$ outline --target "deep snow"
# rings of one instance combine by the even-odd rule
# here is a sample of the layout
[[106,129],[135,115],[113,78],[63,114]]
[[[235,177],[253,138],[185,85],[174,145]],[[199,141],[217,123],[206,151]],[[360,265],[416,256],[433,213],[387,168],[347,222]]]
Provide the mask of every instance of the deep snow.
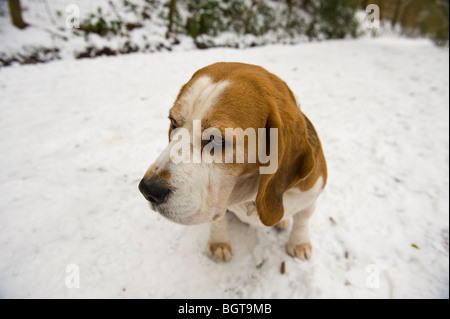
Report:
[[[0,70],[0,195],[0,298],[195,298],[199,297],[216,298],[436,298],[449,296],[449,50],[435,47],[430,41],[380,38],[304,44],[293,46],[271,46],[242,50],[231,49],[130,55],[88,60],[66,60],[40,65],[8,67]],[[268,228],[252,228],[229,215],[229,227],[234,256],[228,264],[215,263],[205,255],[208,225],[178,226],[151,211],[136,186],[145,171],[167,143],[168,111],[179,89],[198,68],[217,61],[240,61],[261,65],[287,82],[319,133],[328,163],[329,181],[311,221],[312,259],[306,263],[289,257],[283,249],[290,233]],[[81,288],[68,288],[66,267],[71,264],[79,265]],[[282,261],[286,266],[285,274],[279,273]]]

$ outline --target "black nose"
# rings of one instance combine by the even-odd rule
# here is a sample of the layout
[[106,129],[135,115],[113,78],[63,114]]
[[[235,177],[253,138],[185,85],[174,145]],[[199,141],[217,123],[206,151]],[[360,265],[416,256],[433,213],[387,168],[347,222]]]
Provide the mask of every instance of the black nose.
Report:
[[153,203],[160,204],[166,201],[168,195],[170,190],[165,187],[160,183],[157,181],[150,179],[151,180],[142,179],[140,183],[139,184],[139,189],[145,198],[149,201]]

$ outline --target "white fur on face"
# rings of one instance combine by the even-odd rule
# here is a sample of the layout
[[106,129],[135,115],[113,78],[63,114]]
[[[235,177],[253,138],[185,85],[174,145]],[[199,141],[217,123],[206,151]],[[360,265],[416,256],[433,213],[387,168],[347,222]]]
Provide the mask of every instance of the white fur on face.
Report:
[[209,110],[213,107],[223,92],[229,84],[227,81],[213,82],[212,79],[206,76],[202,76],[195,81],[184,94],[180,97],[179,101],[182,106],[181,116],[185,118],[188,125],[194,120],[201,120],[207,112]]
[[[192,154],[196,146],[194,141],[201,140],[201,130],[195,130],[193,126],[194,120],[201,120],[210,109],[214,106],[229,83],[225,81],[214,83],[208,76],[202,76],[196,80],[180,98],[178,102],[182,106],[180,115],[184,120],[183,128],[187,129],[192,137],[190,151],[191,163],[175,163],[170,160],[170,151],[178,140],[171,140],[166,148],[157,159],[146,175],[150,178],[157,175],[161,169],[170,173],[170,177],[167,182],[171,191],[166,202],[152,207],[166,217],[175,222],[183,224],[199,224],[216,220],[225,214],[228,199],[234,184],[234,178],[225,168],[214,163],[206,164],[194,159],[196,154]],[[200,136],[193,136],[193,134],[200,134]]]

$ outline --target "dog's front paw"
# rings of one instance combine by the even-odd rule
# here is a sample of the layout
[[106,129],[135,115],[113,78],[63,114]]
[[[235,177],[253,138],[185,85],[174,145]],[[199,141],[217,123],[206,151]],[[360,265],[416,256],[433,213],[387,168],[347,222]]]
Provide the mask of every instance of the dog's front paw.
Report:
[[230,243],[212,243],[208,242],[206,249],[206,251],[209,257],[215,261],[226,262],[230,260],[232,256],[232,249]]
[[286,251],[290,256],[295,257],[301,260],[305,261],[310,259],[312,252],[312,247],[311,243],[307,243],[298,245],[288,243],[286,247]]

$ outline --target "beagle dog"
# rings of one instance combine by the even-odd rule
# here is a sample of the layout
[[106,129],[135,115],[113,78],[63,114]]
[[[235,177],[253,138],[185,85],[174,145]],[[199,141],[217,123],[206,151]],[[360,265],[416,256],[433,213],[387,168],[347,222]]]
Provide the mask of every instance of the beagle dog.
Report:
[[[147,171],[138,187],[152,209],[174,222],[186,225],[210,223],[210,235],[206,249],[208,256],[217,261],[228,261],[233,254],[227,230],[226,211],[232,211],[241,221],[254,225],[277,226],[281,229],[287,228],[293,220],[291,233],[286,248],[288,255],[304,260],[310,259],[312,249],[308,232],[308,221],[315,208],[317,199],[327,183],[327,167],[319,138],[312,124],[299,108],[292,92],[284,81],[261,67],[242,63],[215,63],[197,71],[181,89],[170,112],[169,144]],[[217,156],[218,161],[203,161],[206,146],[212,143],[214,152],[227,145],[232,158],[238,157],[237,141],[244,141],[244,161],[227,161],[224,154]],[[261,160],[261,153],[256,154],[256,160],[250,161],[252,147],[260,148],[263,142],[267,143],[265,149],[270,149],[270,155],[276,165],[274,170],[261,174],[261,168],[267,168],[271,164]],[[265,133],[274,129],[277,134],[265,134],[254,143],[247,133],[252,130]],[[175,136],[176,130],[190,135],[185,146],[179,148],[180,138]],[[179,154],[180,149],[185,150],[184,161],[173,161],[173,154]],[[230,138],[225,131],[232,128],[236,134]],[[204,132],[209,128],[215,128],[214,133],[208,133],[206,139]],[[196,145],[204,152],[195,154]]]

